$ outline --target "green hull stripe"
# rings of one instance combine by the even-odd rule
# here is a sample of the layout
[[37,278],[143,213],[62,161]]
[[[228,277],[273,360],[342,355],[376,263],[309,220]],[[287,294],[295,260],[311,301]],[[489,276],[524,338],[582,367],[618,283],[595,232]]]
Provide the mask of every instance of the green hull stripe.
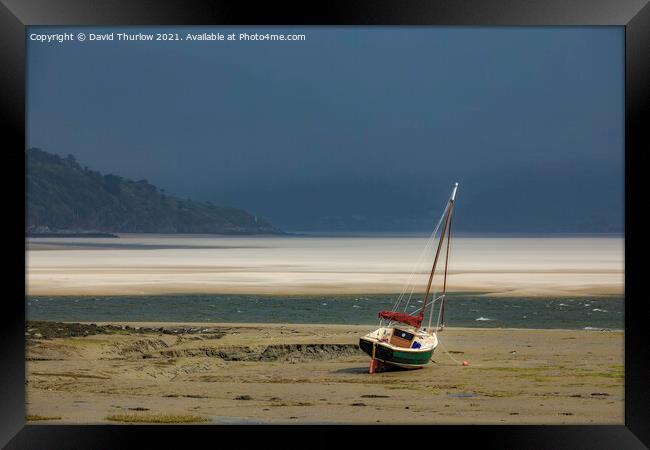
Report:
[[[378,344],[376,348],[375,358],[390,363],[418,366],[426,365],[430,362],[434,349],[421,352],[410,352],[395,350],[389,347]],[[370,356],[372,356],[372,343],[361,338],[360,345],[361,349]]]
[[409,352],[393,351],[392,357],[386,361],[393,361],[397,363],[412,364],[418,365],[422,364],[426,364],[430,361],[432,354],[431,349],[430,351],[414,353]]

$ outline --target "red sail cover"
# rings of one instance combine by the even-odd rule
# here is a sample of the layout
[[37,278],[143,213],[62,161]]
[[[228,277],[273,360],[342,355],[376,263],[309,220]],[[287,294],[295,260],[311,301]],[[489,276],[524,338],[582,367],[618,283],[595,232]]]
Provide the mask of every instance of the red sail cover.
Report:
[[399,312],[387,311],[379,311],[379,317],[385,319],[407,324],[415,327],[419,327],[423,319],[423,312],[422,310],[418,316],[412,316],[408,314]]

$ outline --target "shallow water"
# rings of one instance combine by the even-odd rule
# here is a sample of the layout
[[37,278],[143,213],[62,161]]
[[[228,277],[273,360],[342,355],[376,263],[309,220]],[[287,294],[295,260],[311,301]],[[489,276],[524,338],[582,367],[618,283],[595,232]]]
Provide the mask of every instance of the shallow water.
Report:
[[[363,324],[376,324],[378,310],[391,308],[396,298],[396,294],[357,296],[353,295],[293,296],[213,295],[198,295],[97,296],[31,296],[27,298],[26,313],[28,320],[119,322],[125,321],[142,322],[201,322]],[[474,294],[448,294],[445,309],[446,325],[454,327],[567,329],[624,329],[624,299],[620,296],[565,298],[536,298],[484,297]],[[407,309],[410,313],[421,305],[414,297]]]

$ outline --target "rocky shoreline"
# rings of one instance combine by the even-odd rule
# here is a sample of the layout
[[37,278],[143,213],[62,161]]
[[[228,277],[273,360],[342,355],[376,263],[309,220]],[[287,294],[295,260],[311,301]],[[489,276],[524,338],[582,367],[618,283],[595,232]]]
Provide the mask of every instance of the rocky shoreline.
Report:
[[162,327],[118,325],[109,324],[103,325],[80,323],[41,321],[26,321],[25,326],[25,337],[28,339],[50,339],[72,337],[80,337],[104,334],[161,334],[174,335],[197,334],[205,334],[215,337],[222,337],[226,332],[218,329],[213,329],[202,327],[183,326],[175,327]]
[[105,335],[119,335],[142,336],[143,338],[129,344],[123,345],[116,344],[117,351],[120,355],[141,358],[215,357],[227,361],[287,361],[291,362],[322,359],[329,359],[344,356],[363,354],[357,344],[281,344],[246,346],[194,346],[190,348],[174,348],[163,340],[151,337],[168,335],[177,336],[179,340],[213,341],[226,335],[233,328],[215,328],[188,326],[138,326],[107,324],[103,325],[80,323],[37,321],[27,321],[25,327],[25,335],[28,340],[47,340]]

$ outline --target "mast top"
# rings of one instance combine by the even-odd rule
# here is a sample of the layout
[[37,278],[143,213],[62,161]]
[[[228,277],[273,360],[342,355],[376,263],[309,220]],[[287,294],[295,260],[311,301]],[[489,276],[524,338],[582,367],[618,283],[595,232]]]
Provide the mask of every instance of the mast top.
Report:
[[450,199],[452,202],[455,201],[455,198],[459,183],[457,182],[455,182],[452,194]]

